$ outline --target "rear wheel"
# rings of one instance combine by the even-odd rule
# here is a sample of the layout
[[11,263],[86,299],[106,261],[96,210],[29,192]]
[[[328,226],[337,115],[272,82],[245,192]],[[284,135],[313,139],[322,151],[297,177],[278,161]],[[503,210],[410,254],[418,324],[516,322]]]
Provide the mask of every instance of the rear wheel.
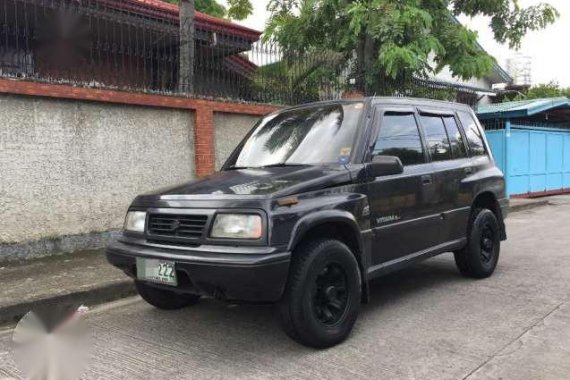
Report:
[[333,346],[343,341],[350,333],[358,315],[361,297],[361,279],[357,261],[348,247],[340,241],[334,240],[318,240],[304,245],[295,250],[286,290],[279,307],[282,324],[286,333],[293,339],[302,344],[313,347],[321,348]]
[[195,304],[199,301],[200,297],[199,295],[189,294],[181,294],[171,291],[157,288],[136,280],[135,284],[139,295],[149,304],[159,309],[168,310],[177,310]]
[[468,241],[466,247],[454,254],[457,267],[464,276],[475,278],[485,278],[492,275],[497,265],[500,252],[500,228],[496,217],[492,211],[487,209],[475,209],[472,213],[469,224],[468,231]]

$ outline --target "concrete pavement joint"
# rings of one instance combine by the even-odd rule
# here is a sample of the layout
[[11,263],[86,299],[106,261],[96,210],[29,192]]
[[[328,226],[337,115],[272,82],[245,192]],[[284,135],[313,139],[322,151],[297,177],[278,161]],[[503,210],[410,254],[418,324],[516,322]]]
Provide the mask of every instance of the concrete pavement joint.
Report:
[[[520,334],[514,338],[490,356],[478,366],[467,374],[462,380],[466,380],[477,372],[485,366],[496,357],[505,356],[501,353],[514,343],[519,340],[541,323],[547,318],[562,307],[564,305],[564,301],[556,306],[542,317],[528,327]],[[511,352],[515,352],[516,350]]]

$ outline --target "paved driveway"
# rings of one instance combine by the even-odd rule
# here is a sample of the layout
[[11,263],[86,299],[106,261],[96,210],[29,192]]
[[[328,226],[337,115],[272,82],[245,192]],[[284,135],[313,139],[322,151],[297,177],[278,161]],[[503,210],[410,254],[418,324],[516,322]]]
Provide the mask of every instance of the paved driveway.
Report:
[[[164,312],[152,309],[137,298],[103,306],[91,314],[89,321],[95,334],[95,356],[85,379],[348,379],[570,379],[570,202],[561,196],[557,205],[513,214],[508,220],[509,241],[503,245],[502,255],[496,275],[487,280],[474,281],[460,277],[450,254],[439,257],[394,275],[375,281],[372,285],[372,303],[364,306],[352,336],[343,345],[321,351],[305,348],[289,340],[280,330],[271,306],[230,306],[208,300],[195,307],[175,312]],[[10,352],[10,330],[0,334],[0,379],[16,375]]]

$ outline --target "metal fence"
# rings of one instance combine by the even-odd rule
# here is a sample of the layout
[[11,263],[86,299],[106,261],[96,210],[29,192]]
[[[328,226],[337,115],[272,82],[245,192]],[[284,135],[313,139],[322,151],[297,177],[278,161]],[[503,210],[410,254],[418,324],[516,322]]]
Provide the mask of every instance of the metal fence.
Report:
[[[227,22],[218,22],[207,17],[195,22],[195,58],[191,75],[179,76],[179,21],[176,9],[169,6],[158,7],[142,0],[1,0],[0,11],[0,77],[140,92],[268,103],[291,104],[340,98],[351,92],[359,89],[359,81],[350,56],[332,52],[306,52],[284,51],[275,43],[261,42],[259,34]],[[395,80],[378,81],[373,88],[368,88],[366,95],[411,96],[457,101],[473,105],[477,102],[477,93],[468,87],[455,86],[417,78],[399,78]],[[190,78],[191,83],[181,83],[180,78]],[[192,88],[191,94],[183,89]]]
[[[518,118],[511,120],[511,128],[517,129],[518,128],[531,128],[537,130],[559,130],[566,131],[570,130],[570,122],[566,121],[538,120],[535,118]],[[488,119],[484,120],[480,120],[485,130],[489,131],[506,129],[507,119]]]

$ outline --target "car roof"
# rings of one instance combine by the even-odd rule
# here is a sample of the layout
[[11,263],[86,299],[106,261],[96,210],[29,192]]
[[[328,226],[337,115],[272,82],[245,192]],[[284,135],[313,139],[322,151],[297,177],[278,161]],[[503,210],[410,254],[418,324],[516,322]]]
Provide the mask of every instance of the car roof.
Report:
[[467,105],[459,103],[446,101],[422,98],[400,97],[365,97],[360,99],[353,99],[333,100],[308,103],[292,106],[278,111],[276,112],[308,108],[320,105],[352,104],[358,102],[370,103],[374,105],[404,105],[431,108],[440,108],[450,110],[456,110],[472,112],[472,108]]
[[472,111],[471,107],[465,104],[454,102],[422,98],[398,97],[372,97],[368,98],[374,105],[378,104],[395,105],[405,105],[422,107],[433,107],[457,110],[468,111]]

